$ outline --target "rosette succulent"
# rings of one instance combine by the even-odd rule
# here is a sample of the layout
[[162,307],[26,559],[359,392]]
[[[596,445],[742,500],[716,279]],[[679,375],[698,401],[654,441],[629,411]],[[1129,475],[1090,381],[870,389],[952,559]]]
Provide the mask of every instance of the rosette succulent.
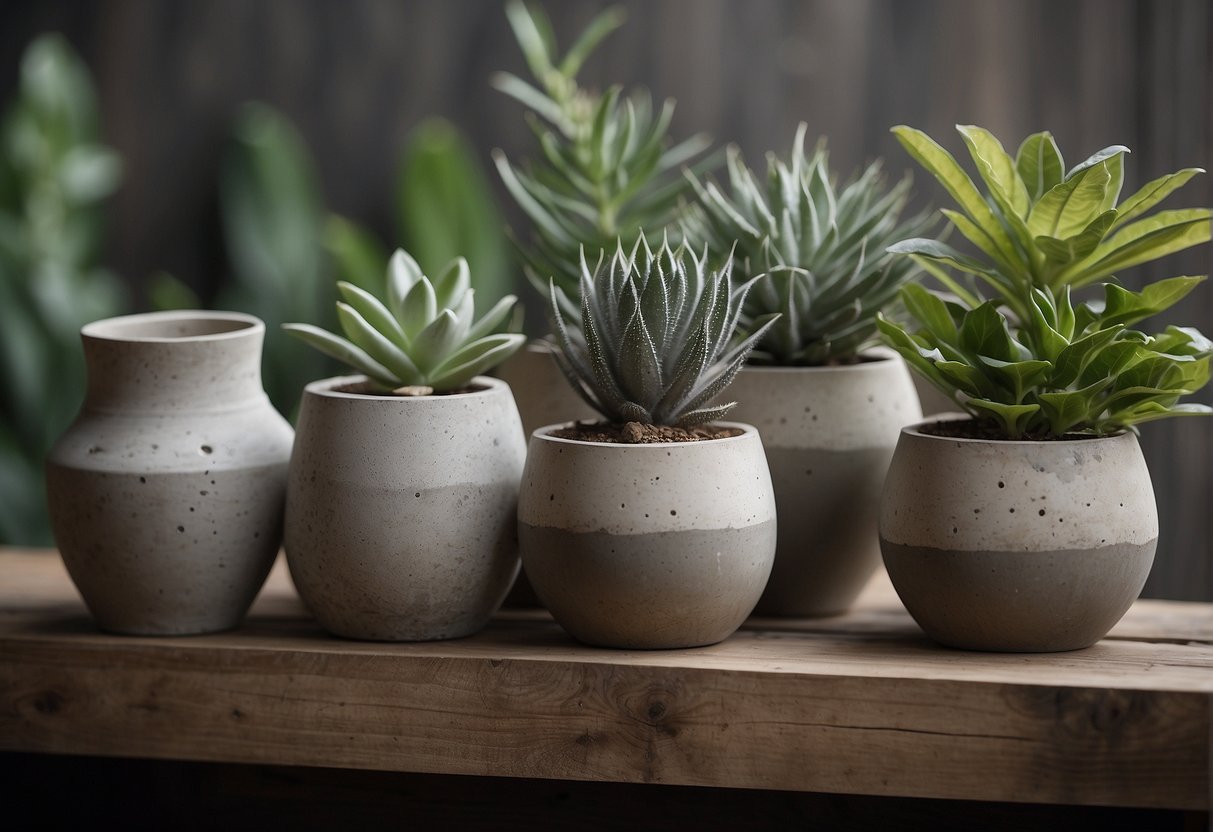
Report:
[[821,141],[811,157],[805,154],[806,124],[799,124],[788,163],[768,153],[765,183],[746,165],[737,146],[727,149],[728,193],[716,182],[687,175],[695,190],[696,204],[683,221],[688,240],[705,242],[716,261],[734,254],[744,277],[768,274],[749,295],[740,326],[750,332],[754,321],[776,312],[783,313],[749,359],[755,364],[812,365],[855,362],[858,352],[877,338],[875,314],[895,300],[899,289],[919,270],[915,262],[885,253],[886,246],[925,231],[933,222],[927,214],[902,219],[912,181],[908,175],[890,188],[879,160],[838,189],[829,168],[827,146]]
[[737,374],[753,347],[773,323],[776,315],[757,322],[753,333],[738,342],[733,336],[741,310],[754,279],[734,288],[731,281],[731,261],[716,269],[707,268],[706,255],[698,256],[684,245],[672,247],[666,239],[655,253],[642,233],[629,254],[619,242],[612,257],[603,252],[592,270],[582,255],[580,271],[580,315],[571,319],[564,310],[571,303],[554,280],[549,284],[550,312],[558,346],[556,358],[573,388],[610,423],[640,422],[647,424],[688,427],[718,419],[736,404],[711,404]]
[[477,321],[474,317],[474,294],[466,261],[459,256],[432,282],[408,253],[397,249],[387,268],[385,300],[342,280],[337,285],[343,300],[336,303],[338,320],[345,338],[309,324],[285,324],[283,328],[312,346],[364,374],[384,390],[411,393],[446,392],[456,389],[511,356],[526,340],[522,334],[498,331],[506,324],[517,299],[512,295],[504,297]]
[[[889,252],[921,263],[951,291],[947,300],[915,285],[902,291],[917,327],[880,321],[881,332],[912,366],[978,419],[993,424],[1006,438],[1040,438],[1071,433],[1106,434],[1165,417],[1212,413],[1208,406],[1178,402],[1208,382],[1213,344],[1194,329],[1174,326],[1150,335],[1132,326],[1174,305],[1206,278],[1181,276],[1154,282],[1135,292],[1119,284],[1115,276],[1126,269],[1209,240],[1212,211],[1202,208],[1147,212],[1202,170],[1191,168],[1155,179],[1121,202],[1125,147],[1117,145],[1099,151],[1066,172],[1061,153],[1047,131],[1029,136],[1012,158],[993,135],[975,126],[958,127],[987,192],[983,195],[951,154],[923,133],[901,125],[892,131],[915,159],[938,179],[962,210],[942,211],[976,251],[969,255],[934,239],[910,239],[891,246]],[[1102,288],[1084,300],[1075,294],[1098,283]]]

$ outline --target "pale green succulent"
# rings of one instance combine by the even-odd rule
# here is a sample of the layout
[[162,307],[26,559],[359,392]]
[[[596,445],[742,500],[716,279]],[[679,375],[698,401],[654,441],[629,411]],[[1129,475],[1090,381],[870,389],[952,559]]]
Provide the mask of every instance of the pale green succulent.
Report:
[[550,312],[558,346],[556,357],[573,388],[611,423],[630,422],[687,427],[721,418],[736,403],[716,404],[715,399],[731,382],[752,349],[778,316],[761,321],[747,338],[735,343],[733,337],[741,309],[754,279],[734,288],[731,281],[731,260],[717,270],[706,267],[706,255],[698,256],[683,244],[673,249],[665,239],[655,254],[642,233],[629,255],[620,243],[609,260],[603,251],[592,271],[581,256],[580,320],[566,316],[567,298],[554,280],[550,284]]
[[513,332],[499,332],[517,301],[513,295],[504,297],[478,321],[474,321],[474,294],[466,261],[461,256],[452,261],[435,281],[430,281],[410,255],[398,248],[389,262],[386,278],[386,302],[344,280],[336,284],[345,302],[337,302],[337,316],[345,338],[308,324],[285,324],[283,328],[312,346],[364,374],[382,388],[427,387],[438,393],[456,389],[509,357],[525,342],[525,335]]
[[876,314],[895,300],[899,289],[920,269],[913,261],[888,254],[884,249],[897,241],[923,233],[933,222],[927,214],[901,220],[911,184],[909,175],[889,188],[878,160],[840,190],[835,188],[824,140],[809,158],[804,148],[807,127],[803,122],[796,133],[789,164],[768,153],[765,185],[747,165],[735,145],[727,150],[730,196],[715,182],[689,175],[698,203],[683,220],[687,241],[706,243],[714,258],[721,259],[733,253],[744,276],[769,275],[750,294],[741,324],[743,331],[752,330],[752,321],[774,312],[783,313],[750,358],[752,364],[815,365],[852,362],[860,350],[876,341]]

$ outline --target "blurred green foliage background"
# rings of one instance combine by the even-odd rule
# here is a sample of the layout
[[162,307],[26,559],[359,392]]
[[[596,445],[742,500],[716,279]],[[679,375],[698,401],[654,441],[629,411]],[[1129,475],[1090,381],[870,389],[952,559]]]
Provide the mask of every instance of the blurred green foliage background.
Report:
[[[123,283],[96,263],[104,229],[102,201],[120,186],[122,163],[115,151],[100,143],[96,96],[88,70],[63,38],[49,33],[32,42],[22,57],[19,89],[0,122],[0,390],[0,544],[51,544],[42,477],[42,462],[53,441],[64,431],[81,405],[85,373],[78,331],[86,322],[136,310]],[[408,135],[394,180],[394,239],[388,244],[354,221],[328,212],[314,158],[299,132],[283,115],[265,104],[249,103],[238,112],[224,150],[217,187],[223,240],[231,272],[218,288],[213,306],[252,313],[267,323],[263,370],[266,392],[283,415],[293,417],[303,385],[338,370],[331,361],[279,329],[285,321],[303,321],[333,327],[334,275],[380,294],[390,250],[402,244],[431,275],[458,254],[467,257],[480,302],[489,305],[512,290],[514,281],[500,214],[484,172],[466,139],[447,120],[425,119]],[[195,291],[168,272],[158,272],[148,285],[148,304],[156,309],[201,307]]]

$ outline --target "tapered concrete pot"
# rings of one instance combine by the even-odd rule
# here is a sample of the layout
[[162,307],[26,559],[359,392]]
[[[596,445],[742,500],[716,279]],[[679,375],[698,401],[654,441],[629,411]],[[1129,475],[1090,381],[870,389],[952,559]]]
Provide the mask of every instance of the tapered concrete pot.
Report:
[[288,482],[285,546],[291,574],[302,599],[324,629],[341,636],[363,640],[418,641],[463,637],[481,629],[501,603],[519,568],[515,510],[526,448],[510,387],[498,379],[477,376],[470,384],[473,392],[419,397],[384,396],[370,393],[364,376],[348,376],[316,381],[305,388]]
[[287,464],[293,435],[289,424],[273,409],[262,389],[260,369],[264,324],[252,316],[231,312],[176,311],[118,317],[87,324],[81,331],[88,378],[84,404],[78,418],[50,452],[47,463],[48,500],[55,539],[72,578],[99,626],[111,632],[145,635],[193,634],[230,629],[240,622],[265,579],[280,545]]
[[917,395],[905,363],[889,350],[877,349],[866,355],[867,360],[853,365],[816,367],[745,367],[723,397],[740,403],[731,414],[759,429],[771,473],[779,519],[777,552],[772,577],[754,613],[769,616],[825,616],[847,610],[881,564],[877,531],[879,496],[901,427],[922,419]]
[[[529,437],[533,431],[543,426],[559,422],[597,420],[598,415],[572,388],[561,372],[552,354],[553,346],[546,340],[533,340],[499,366],[494,373],[511,386],[519,412],[525,436]],[[508,607],[537,607],[541,604],[523,569],[503,604]]]
[[1152,565],[1158,534],[1157,512],[1150,476],[1135,436],[1129,433],[1104,438],[1057,441],[987,441],[931,436],[914,426],[904,428],[888,476],[881,505],[881,546],[891,580],[910,613],[928,635],[945,645],[967,649],[1016,652],[1053,652],[1087,647],[1104,636],[1138,597]]
[[571,636],[588,644],[620,648],[677,648],[715,644],[732,634],[752,610],[766,584],[775,555],[776,510],[767,463],[757,431],[750,425],[725,423],[742,431],[738,436],[698,442],[630,445],[578,441],[552,436],[557,424],[533,432],[519,499],[519,533],[525,568],[540,599]]

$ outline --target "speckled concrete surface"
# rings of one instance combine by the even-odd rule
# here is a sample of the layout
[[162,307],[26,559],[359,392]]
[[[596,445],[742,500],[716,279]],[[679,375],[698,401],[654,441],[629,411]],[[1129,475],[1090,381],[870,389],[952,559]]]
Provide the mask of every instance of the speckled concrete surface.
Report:
[[264,326],[258,319],[237,313],[183,311],[129,316],[91,323],[81,330],[89,376],[86,399],[79,417],[51,451],[47,465],[48,497],[56,540],[72,578],[101,628],[121,633],[163,635],[209,632],[236,627],[262,584],[280,545],[287,462],[293,434],[289,425],[273,409],[261,388],[260,363]]
[[519,567],[516,520],[518,485],[526,452],[521,427],[509,386],[499,380],[479,377],[472,382],[484,389],[469,393],[411,398],[353,394],[337,389],[364,379],[344,377],[314,383],[306,387],[289,478],[285,543],[291,573],[302,598],[322,626],[340,636],[371,640],[414,641],[460,637],[481,629],[501,603]]
[[626,648],[674,648],[714,643],[730,635],[750,613],[766,582],[774,558],[776,509],[768,469],[757,432],[749,425],[734,425],[745,431],[739,436],[702,442],[630,445],[582,442],[548,436],[554,425],[533,434],[518,504],[524,563],[541,600],[572,635],[589,643]]
[[837,367],[745,367],[722,398],[739,402],[729,416],[756,426],[760,432],[771,472],[779,517],[778,547],[772,576],[755,612],[769,616],[818,616],[840,613],[850,606],[881,562],[877,531],[879,496],[901,427],[921,419],[917,394],[904,362],[889,350],[875,349],[869,355],[884,359]]
[[892,463],[881,504],[881,539],[886,565],[903,602],[928,634],[944,643],[979,649],[1034,652],[1082,648],[1104,636],[1138,595],[1148,575],[1159,533],[1156,507],[1148,469],[1134,435],[1057,442],[992,442],[929,436],[911,427],[904,430]]

